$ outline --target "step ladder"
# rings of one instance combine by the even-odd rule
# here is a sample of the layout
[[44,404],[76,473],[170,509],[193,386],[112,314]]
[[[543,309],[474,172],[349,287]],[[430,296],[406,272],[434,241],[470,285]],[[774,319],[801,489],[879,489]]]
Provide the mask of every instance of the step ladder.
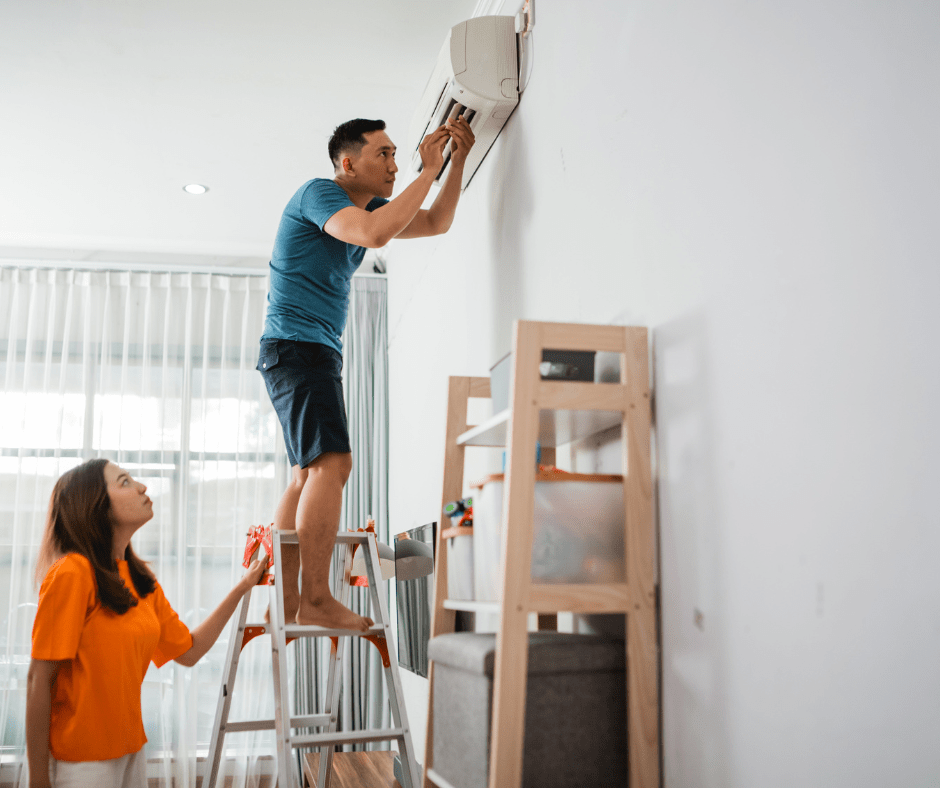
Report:
[[[293,788],[296,784],[292,750],[296,747],[315,747],[320,752],[317,788],[330,788],[334,748],[338,745],[395,740],[402,763],[403,788],[419,788],[421,783],[403,698],[397,660],[390,659],[388,644],[392,642],[384,585],[379,572],[380,565],[375,534],[371,531],[340,532],[335,539],[344,563],[340,591],[334,595],[342,604],[348,606],[353,578],[351,574],[355,549],[363,549],[372,617],[376,622],[367,632],[298,625],[284,621],[281,550],[284,544],[299,544],[296,532],[260,527],[249,532],[246,562],[260,545],[273,558],[273,584],[268,573],[259,584],[272,585],[270,608],[272,623],[249,624],[247,619],[251,590],[243,597],[233,626],[208,756],[205,788],[217,788],[225,733],[276,730],[278,788]],[[383,663],[393,728],[342,732],[337,730],[337,714],[345,644],[349,637],[365,637],[379,650]],[[271,636],[275,708],[275,719],[229,722],[228,717],[241,649],[254,637],[269,632]],[[329,637],[332,641],[329,661],[325,706],[322,713],[296,716],[290,714],[286,649],[288,642],[301,637]],[[293,734],[295,728],[320,728],[315,734]]]

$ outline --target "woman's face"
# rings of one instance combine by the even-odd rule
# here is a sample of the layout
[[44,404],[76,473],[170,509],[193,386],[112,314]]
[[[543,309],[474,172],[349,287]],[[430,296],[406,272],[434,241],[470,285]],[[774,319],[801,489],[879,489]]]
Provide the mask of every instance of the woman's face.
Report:
[[104,469],[104,475],[111,508],[110,514],[115,526],[122,526],[137,529],[153,517],[153,507],[151,499],[146,495],[146,485],[136,481],[125,471],[114,463],[108,462]]

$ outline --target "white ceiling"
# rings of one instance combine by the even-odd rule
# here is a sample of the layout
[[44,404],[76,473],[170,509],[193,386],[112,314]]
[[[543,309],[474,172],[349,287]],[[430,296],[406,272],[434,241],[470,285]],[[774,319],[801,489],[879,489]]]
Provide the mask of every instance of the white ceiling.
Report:
[[[474,15],[475,0],[267,0],[0,0],[0,257],[209,264],[254,266],[266,263],[282,208],[299,185],[311,177],[332,177],[325,146],[334,125],[353,117],[383,117],[396,144],[404,147],[411,117],[449,26]],[[197,181],[211,189],[203,196],[186,195],[181,187]]]

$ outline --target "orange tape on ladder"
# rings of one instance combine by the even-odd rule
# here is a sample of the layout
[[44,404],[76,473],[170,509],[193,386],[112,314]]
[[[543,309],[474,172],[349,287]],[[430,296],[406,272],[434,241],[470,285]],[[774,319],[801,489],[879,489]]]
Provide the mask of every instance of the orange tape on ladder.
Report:
[[263,548],[269,559],[269,566],[265,573],[261,575],[257,585],[274,585],[273,567],[274,563],[273,549],[272,524],[266,527],[261,525],[249,527],[243,562],[243,566],[247,569],[258,550]]
[[[265,626],[246,626],[243,637],[241,648],[242,649],[253,639],[258,636],[263,635],[268,633],[268,628]],[[285,641],[285,645],[286,645],[297,639],[294,637],[288,637]]]
[[[364,634],[362,637],[370,642],[376,647],[380,654],[384,667],[390,667],[390,658],[386,639],[383,635],[375,634]],[[331,643],[331,656],[334,656],[338,647],[338,637],[330,637]]]
[[[351,576],[350,581],[350,585],[360,587],[368,587],[368,576],[360,575],[358,576]],[[358,533],[366,532],[375,534],[375,521],[372,519],[368,519],[366,528],[361,528],[357,529]],[[361,546],[358,543],[353,545],[352,552],[352,558],[355,559],[355,552]],[[375,566],[374,571],[381,573],[381,568]]]

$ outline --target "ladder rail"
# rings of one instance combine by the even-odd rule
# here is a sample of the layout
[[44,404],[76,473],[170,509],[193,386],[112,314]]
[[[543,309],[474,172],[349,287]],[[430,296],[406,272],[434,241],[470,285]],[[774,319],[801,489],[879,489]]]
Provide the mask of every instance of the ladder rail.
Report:
[[[328,694],[326,711],[330,714],[328,733],[335,733],[338,725],[338,709],[340,689],[339,677],[342,671],[342,664],[345,647],[345,638],[339,637],[331,641],[331,650],[329,663],[327,689]],[[322,746],[319,751],[318,776],[317,788],[330,788],[332,777],[332,767],[334,751],[333,746]],[[340,584],[340,603],[347,607],[351,593],[352,551],[348,546],[344,553],[344,561],[342,578]]]
[[251,589],[249,589],[239,603],[238,615],[232,628],[232,632],[227,650],[226,671],[222,678],[215,719],[211,735],[206,768],[209,769],[205,784],[210,788],[215,786],[221,762],[222,742],[227,727],[232,698],[232,692],[241,650],[241,641],[246,625]]
[[282,532],[278,529],[272,529],[273,552],[275,583],[269,613],[274,629],[271,635],[275,698],[275,724],[278,784],[287,788],[294,785],[292,763],[291,728],[290,723],[288,670],[284,611],[282,601],[284,597],[284,581],[282,567]]

